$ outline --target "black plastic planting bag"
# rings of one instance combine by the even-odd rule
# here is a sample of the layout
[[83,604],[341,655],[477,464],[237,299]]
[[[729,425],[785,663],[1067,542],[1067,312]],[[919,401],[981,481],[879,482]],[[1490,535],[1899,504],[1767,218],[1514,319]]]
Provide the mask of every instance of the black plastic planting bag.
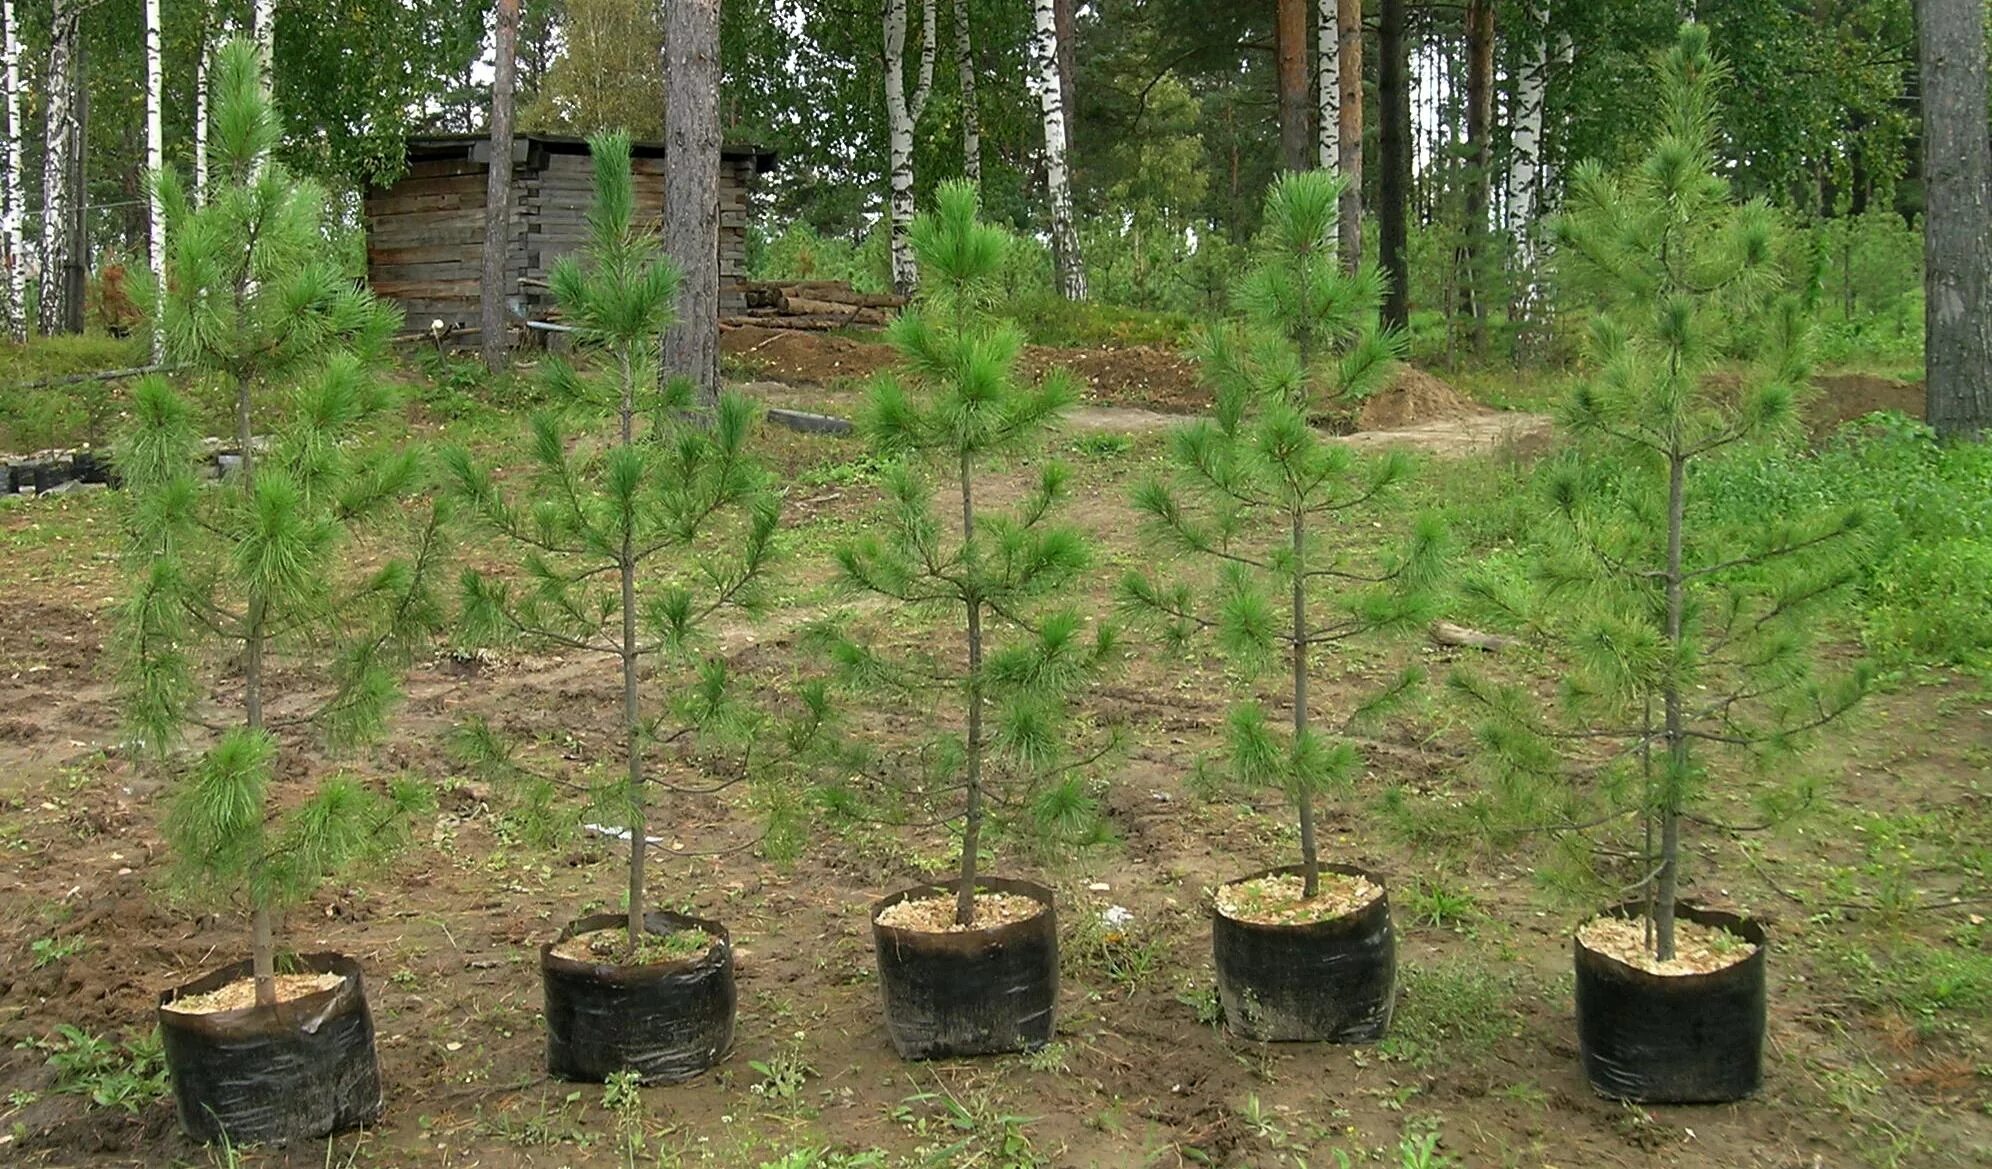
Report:
[[943,894],[953,896],[960,882],[915,887],[895,893],[871,906],[875,951],[888,1030],[895,1049],[905,1059],[953,1058],[1036,1049],[1050,1042],[1054,1030],[1058,977],[1057,932],[1053,893],[1029,881],[987,878],[976,881],[977,892],[1015,894],[1037,901],[1044,909],[1029,919],[993,928],[939,933],[894,928],[878,922],[879,913],[899,902]]
[[317,1137],[370,1122],[380,1114],[383,1102],[371,1021],[359,964],[341,954],[302,954],[279,965],[280,973],[337,973],[345,979],[338,987],[269,1006],[193,1015],[166,1009],[175,999],[216,990],[253,973],[247,959],[161,994],[158,1016],[164,1052],[182,1128],[193,1138],[207,1143],[225,1137],[231,1144],[280,1143]]
[[598,1082],[625,1070],[636,1072],[643,1083],[669,1083],[693,1078],[719,1062],[731,1049],[737,996],[730,936],[720,924],[669,912],[653,911],[645,915],[646,930],[660,936],[696,927],[717,940],[704,956],[638,967],[576,960],[554,955],[554,946],[574,936],[626,925],[623,914],[597,914],[575,921],[541,951],[550,1074],[566,1080]]
[[[1219,994],[1227,1026],[1242,1037],[1262,1041],[1320,1041],[1363,1044],[1380,1040],[1388,1029],[1395,1001],[1395,941],[1387,893],[1364,908],[1336,920],[1298,924],[1258,924],[1234,920],[1213,909],[1213,944]],[[1352,865],[1323,864],[1321,871],[1363,877],[1382,887],[1381,879]],[[1301,874],[1301,866],[1282,866],[1238,879],[1242,882],[1264,877]]]
[[[1645,1103],[1715,1103],[1739,1100],[1756,1092],[1762,1083],[1762,1058],[1766,1021],[1766,936],[1761,926],[1737,915],[1680,904],[1676,918],[1720,928],[1758,947],[1746,960],[1707,974],[1661,975],[1640,970],[1574,941],[1577,1026],[1582,1059],[1592,1088],[1605,1097]],[[1642,902],[1607,909],[1604,915],[1637,918],[1645,911]]]

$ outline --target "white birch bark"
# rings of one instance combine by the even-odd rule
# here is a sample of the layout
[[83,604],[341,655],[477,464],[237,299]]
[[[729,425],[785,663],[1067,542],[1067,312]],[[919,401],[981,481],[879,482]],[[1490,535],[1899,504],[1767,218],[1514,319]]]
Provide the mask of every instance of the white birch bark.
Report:
[[909,101],[905,84],[905,52],[908,29],[908,0],[887,0],[884,14],[885,80],[889,141],[889,175],[888,224],[891,271],[895,292],[909,296],[917,289],[918,273],[911,240],[911,226],[915,211],[913,157],[913,136],[918,112]]
[[1319,99],[1318,167],[1333,174],[1340,169],[1340,31],[1338,7],[1335,0],[1321,0],[1318,7],[1317,88]]
[[78,161],[75,155],[75,77],[74,60],[79,18],[77,0],[56,0],[52,20],[46,85],[47,91],[43,182],[41,263],[38,313],[41,332],[49,337],[64,331],[64,283],[71,245],[73,170]]
[[[146,112],[146,187],[148,198],[148,259],[155,289],[163,290],[165,286],[165,233],[162,201],[157,182],[164,168],[162,103],[163,95],[162,34],[160,0],[145,0]],[[164,362],[164,336],[162,318],[155,311],[151,332],[153,362]]]
[[274,40],[275,0],[253,0],[252,14],[252,30],[267,85],[272,82],[274,66]]
[[19,37],[14,0],[0,0],[0,61],[0,85],[4,85],[4,111],[6,131],[5,155],[0,155],[0,266],[4,266],[4,285],[0,285],[0,326],[11,341],[26,341],[26,273],[28,258],[23,229],[25,196],[23,132],[20,109]]
[[208,139],[209,65],[209,47],[205,19],[198,37],[195,79],[194,171],[193,192],[196,205],[204,203],[209,180]]
[[1540,236],[1537,223],[1545,85],[1548,57],[1546,0],[1535,0],[1530,5],[1521,71],[1516,80],[1515,105],[1511,130],[1511,147],[1506,186],[1506,220],[1514,240],[1516,268],[1522,278],[1519,284],[1524,309],[1535,300],[1535,278]]
[[1051,211],[1051,231],[1053,250],[1059,269],[1060,291],[1067,300],[1083,300],[1086,296],[1086,283],[1078,246],[1067,159],[1066,121],[1058,60],[1059,44],[1054,0],[1035,0],[1035,33],[1033,47],[1038,73],[1037,86],[1044,124],[1046,177]]
[[953,11],[956,30],[956,59],[962,107],[964,163],[964,175],[979,189],[982,182],[980,126],[970,20],[969,0],[953,0]]

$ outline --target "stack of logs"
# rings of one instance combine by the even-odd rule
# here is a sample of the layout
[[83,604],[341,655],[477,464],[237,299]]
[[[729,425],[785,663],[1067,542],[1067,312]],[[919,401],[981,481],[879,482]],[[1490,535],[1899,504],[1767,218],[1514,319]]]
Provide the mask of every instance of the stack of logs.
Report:
[[744,285],[746,313],[722,317],[722,325],[732,327],[748,325],[801,330],[828,330],[847,327],[880,327],[886,323],[889,311],[905,306],[904,296],[858,292],[844,281],[778,281],[770,282],[748,282]]

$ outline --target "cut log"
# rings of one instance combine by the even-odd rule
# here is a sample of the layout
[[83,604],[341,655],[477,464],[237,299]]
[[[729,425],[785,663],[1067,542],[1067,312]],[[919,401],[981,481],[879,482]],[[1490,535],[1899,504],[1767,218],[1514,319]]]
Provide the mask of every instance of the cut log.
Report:
[[1460,648],[1474,648],[1489,652],[1498,652],[1518,644],[1518,639],[1502,635],[1486,633],[1444,621],[1436,621],[1430,626],[1429,635],[1434,643],[1442,646]]

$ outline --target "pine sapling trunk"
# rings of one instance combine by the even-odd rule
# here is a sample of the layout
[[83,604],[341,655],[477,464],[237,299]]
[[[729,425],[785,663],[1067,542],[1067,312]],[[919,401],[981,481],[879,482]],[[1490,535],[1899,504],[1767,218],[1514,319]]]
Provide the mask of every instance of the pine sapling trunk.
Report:
[[[243,632],[245,665],[244,700],[246,726],[252,731],[261,731],[264,726],[262,691],[267,633],[268,598],[252,582],[246,604]],[[274,960],[275,950],[272,911],[265,896],[252,891],[252,968],[257,1006],[275,1006],[276,1000]],[[252,446],[253,427],[249,381],[237,376],[236,435],[241,454],[241,464],[238,473],[244,498],[253,497],[255,468]]]
[[[634,961],[645,932],[645,867],[647,848],[647,829],[638,688],[638,653],[635,587],[634,502],[623,519],[623,530],[618,556],[622,623],[620,651],[623,680],[623,705],[628,773],[628,828],[631,842],[627,915],[627,938],[630,960]],[[627,351],[622,356],[622,395],[619,412],[621,446],[626,449],[633,444],[634,376]]]
[[956,910],[956,922],[965,928],[974,924],[976,867],[983,813],[981,782],[982,752],[982,700],[983,696],[981,606],[974,545],[973,494],[969,455],[964,452],[959,460],[964,534],[965,579],[969,582],[966,610],[968,650],[966,740],[966,812]]
[[[1308,630],[1305,597],[1305,512],[1296,506],[1291,514],[1292,532],[1292,684],[1294,745],[1297,752],[1308,725],[1308,683],[1307,664]],[[1311,899],[1318,894],[1320,868],[1314,821],[1312,792],[1295,776],[1295,798],[1299,815],[1301,848],[1303,859],[1303,898]]]
[[[1677,894],[1682,789],[1686,776],[1688,756],[1681,695],[1671,673],[1663,690],[1664,732],[1669,756],[1660,794],[1661,855],[1653,919],[1657,957],[1663,962],[1675,956],[1675,907]],[[1677,451],[1670,454],[1669,478],[1666,585],[1666,634],[1670,651],[1680,645],[1684,620],[1683,540],[1686,458]]]

